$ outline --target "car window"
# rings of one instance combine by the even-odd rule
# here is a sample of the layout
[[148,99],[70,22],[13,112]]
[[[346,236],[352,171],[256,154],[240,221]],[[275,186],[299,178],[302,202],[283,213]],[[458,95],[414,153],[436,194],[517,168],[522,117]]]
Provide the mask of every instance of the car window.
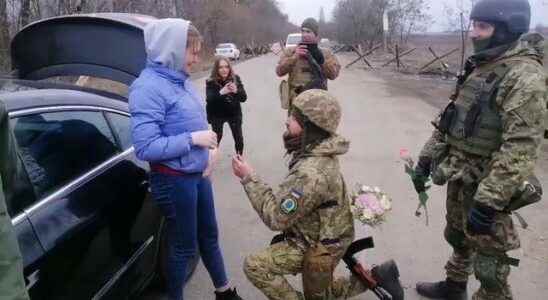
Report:
[[115,113],[107,113],[108,118],[114,131],[117,136],[121,146],[124,151],[132,146],[131,133],[131,125],[130,118],[127,116]]
[[13,119],[13,130],[23,162],[38,198],[41,198],[95,167],[118,152],[114,137],[102,113],[87,111],[62,111],[24,116]]
[[9,158],[14,160],[16,165],[10,178],[1,178],[4,180],[11,180],[2,183],[8,186],[4,191],[5,198],[8,214],[13,218],[15,217],[25,209],[29,207],[36,202],[37,199],[34,192],[34,189],[30,182],[29,177],[23,168],[23,164],[19,154],[17,157]]
[[220,44],[216,47],[219,49],[228,49],[234,47],[230,44]]

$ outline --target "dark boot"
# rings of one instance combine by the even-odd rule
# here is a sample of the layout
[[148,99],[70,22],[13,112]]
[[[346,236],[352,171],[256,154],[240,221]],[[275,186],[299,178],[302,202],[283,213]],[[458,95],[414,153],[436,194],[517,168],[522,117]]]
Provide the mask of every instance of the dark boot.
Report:
[[404,300],[404,292],[403,288],[399,279],[400,274],[398,268],[396,264],[392,259],[380,265],[373,267],[371,271],[373,276],[378,283],[380,287],[384,288],[387,292],[391,294],[393,300]]
[[417,283],[416,288],[417,292],[421,295],[428,298],[435,299],[460,300],[467,300],[467,282],[456,282],[449,279],[444,280],[446,281],[434,282],[421,282]]
[[229,289],[223,292],[219,292],[215,291],[216,299],[217,300],[243,300],[237,293],[235,288],[233,289]]

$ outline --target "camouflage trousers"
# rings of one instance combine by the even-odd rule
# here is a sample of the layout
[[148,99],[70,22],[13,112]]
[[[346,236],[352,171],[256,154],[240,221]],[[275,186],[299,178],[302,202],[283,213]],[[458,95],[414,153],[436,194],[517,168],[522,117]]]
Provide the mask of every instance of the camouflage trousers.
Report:
[[509,261],[506,252],[520,247],[519,239],[510,215],[503,213],[496,213],[493,231],[490,235],[472,235],[466,230],[467,216],[473,202],[473,198],[477,188],[477,183],[466,184],[458,180],[448,182],[447,199],[447,212],[446,217],[447,223],[444,234],[447,241],[453,248],[453,252],[445,267],[447,278],[459,282],[465,282],[473,272],[481,284],[480,289],[473,294],[472,300],[509,300],[513,299],[511,290],[508,281],[510,270]]
[[[302,293],[297,291],[292,287],[284,276],[291,275],[301,274],[303,269],[304,250],[289,242],[285,241],[273,245],[258,253],[246,257],[244,264],[244,272],[253,285],[259,289],[269,300],[300,300],[305,299]],[[329,287],[326,287],[324,295],[320,298],[314,299],[346,299],[360,294],[368,290],[356,277],[349,275],[348,277],[335,279]]]
[[11,223],[11,219],[7,212],[7,210],[2,189],[2,183],[0,179],[0,299],[5,300],[22,300],[29,299],[24,283],[22,261],[16,236]]

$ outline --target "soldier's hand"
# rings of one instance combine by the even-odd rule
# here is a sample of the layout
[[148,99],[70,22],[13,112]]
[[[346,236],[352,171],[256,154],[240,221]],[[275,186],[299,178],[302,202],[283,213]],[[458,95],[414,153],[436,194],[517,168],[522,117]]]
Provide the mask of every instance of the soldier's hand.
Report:
[[429,181],[431,160],[427,157],[420,157],[414,170],[413,184],[418,194],[424,192],[430,187],[425,184]]
[[249,176],[254,172],[252,167],[245,160],[241,155],[237,155],[233,157],[232,162],[232,166],[234,175],[241,179],[243,179],[248,176]]
[[412,179],[412,180],[414,187],[417,193],[418,194],[419,194],[426,191],[426,190],[430,187],[426,185],[428,178],[429,177],[417,176]]
[[295,52],[299,57],[303,58],[307,56],[308,54],[308,49],[306,45],[300,45],[296,48]]

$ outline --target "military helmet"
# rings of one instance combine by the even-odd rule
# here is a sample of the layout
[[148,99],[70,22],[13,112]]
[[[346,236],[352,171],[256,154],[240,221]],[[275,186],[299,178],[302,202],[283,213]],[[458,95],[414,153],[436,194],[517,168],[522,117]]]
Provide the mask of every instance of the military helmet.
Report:
[[481,0],[475,4],[471,12],[470,19],[479,21],[492,22],[498,22],[506,24],[507,28],[510,33],[520,34],[528,32],[529,30],[531,15],[531,8],[528,0]]
[[337,128],[340,122],[341,116],[341,108],[336,98],[327,92],[328,91],[317,89],[311,89],[299,94],[293,101],[292,105],[302,113],[308,120],[324,130],[332,134],[336,133]]

